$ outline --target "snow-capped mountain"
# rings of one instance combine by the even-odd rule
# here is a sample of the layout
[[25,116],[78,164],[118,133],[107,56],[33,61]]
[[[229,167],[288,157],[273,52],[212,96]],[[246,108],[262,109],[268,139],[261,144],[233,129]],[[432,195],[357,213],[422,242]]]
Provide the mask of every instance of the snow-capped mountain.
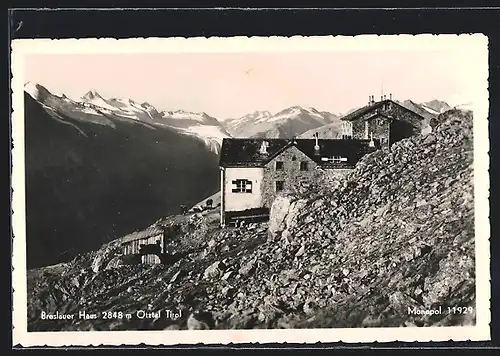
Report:
[[425,109],[429,109],[434,111],[434,112],[439,114],[449,110],[453,108],[449,105],[449,104],[444,101],[443,101],[435,99],[430,101],[419,104]]
[[215,118],[203,113],[196,113],[179,110],[175,111],[160,111],[152,105],[146,102],[140,103],[130,99],[113,98],[107,99],[93,89],[89,91],[76,101],[63,94],[57,95],[51,92],[40,84],[28,82],[25,86],[25,91],[42,105],[52,117],[58,118],[59,114],[63,114],[77,120],[81,120],[104,125],[114,126],[113,120],[129,121],[148,126],[152,128],[161,127],[174,130],[182,134],[197,138],[202,141],[214,152],[219,153],[223,138],[231,136]]
[[235,137],[255,137],[278,138],[290,138],[299,135],[308,130],[331,123],[338,119],[337,115],[327,112],[321,112],[314,108],[306,107],[294,106],[283,110],[273,115],[268,111],[257,111],[239,118],[226,120],[224,124],[228,132]]
[[231,133],[234,137],[239,137],[244,134],[245,129],[255,123],[259,123],[264,122],[268,119],[272,117],[272,114],[268,111],[256,111],[246,115],[239,118],[233,119],[229,119],[224,121],[224,125],[227,131]]

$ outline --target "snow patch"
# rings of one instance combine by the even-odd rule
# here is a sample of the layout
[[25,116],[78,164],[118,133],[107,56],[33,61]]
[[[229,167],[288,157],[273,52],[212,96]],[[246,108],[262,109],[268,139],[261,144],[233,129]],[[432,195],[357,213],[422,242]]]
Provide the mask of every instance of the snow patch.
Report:
[[225,138],[229,138],[230,136],[223,132],[220,127],[216,126],[204,125],[197,125],[195,126],[191,126],[186,129],[188,131],[206,138],[210,138],[215,140],[220,144],[221,144],[223,139]]
[[439,115],[441,113],[431,108],[424,105],[421,105],[422,108],[428,112],[435,115]]
[[81,112],[89,114],[98,115],[100,115],[100,113],[94,109],[90,107],[83,107],[81,110]]
[[91,100],[87,100],[85,101],[96,106],[104,108],[110,110],[114,111],[118,109],[117,108],[110,105],[101,98],[102,97],[93,97],[95,98]]
[[24,89],[33,99],[38,100],[40,93],[37,84],[31,82],[27,82],[29,83],[26,83]]
[[189,112],[179,110],[177,111],[170,111],[164,112],[163,117],[178,120],[193,120],[201,122],[204,122],[205,117],[203,113],[199,113]]

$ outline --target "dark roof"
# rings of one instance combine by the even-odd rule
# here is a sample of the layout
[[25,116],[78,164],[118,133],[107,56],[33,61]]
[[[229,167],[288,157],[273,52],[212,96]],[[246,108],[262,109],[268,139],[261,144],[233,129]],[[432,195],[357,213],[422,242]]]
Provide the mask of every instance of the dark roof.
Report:
[[[223,141],[220,159],[220,167],[261,167],[285,150],[290,147],[295,146],[312,160],[319,165],[328,167],[346,168],[354,166],[363,155],[376,149],[369,146],[369,140],[345,139],[319,139],[318,143],[320,147],[319,154],[316,154],[314,149],[315,143],[315,139],[257,139],[225,138]],[[341,163],[334,163],[322,161],[322,157],[331,157],[336,156],[346,157],[348,161]],[[263,141],[267,141],[269,145],[267,150],[269,154],[260,154],[260,148]],[[380,147],[379,141],[374,140],[376,147]]]
[[[220,165],[223,166],[229,165],[234,166],[255,167],[259,167],[266,163],[272,155],[273,156],[290,142],[285,139],[263,139],[259,138],[253,139],[229,138],[231,139],[224,138],[223,140],[220,158]],[[260,149],[261,145],[264,140],[269,143],[267,150],[268,154],[264,155],[260,153]]]
[[404,110],[405,110],[412,113],[416,116],[421,117],[419,118],[424,119],[424,117],[417,113],[403,106],[398,103],[388,99],[388,100],[379,101],[372,104],[371,105],[367,105],[356,110],[348,114],[341,118],[341,120],[346,121],[352,121],[357,119],[369,112],[380,108],[383,104],[391,102],[393,105],[397,105]]
[[145,239],[149,238],[153,236],[159,235],[163,233],[163,229],[161,227],[157,226],[151,226],[146,229],[142,231],[137,231],[125,236],[120,240],[121,244],[125,244],[133,242],[133,241]]

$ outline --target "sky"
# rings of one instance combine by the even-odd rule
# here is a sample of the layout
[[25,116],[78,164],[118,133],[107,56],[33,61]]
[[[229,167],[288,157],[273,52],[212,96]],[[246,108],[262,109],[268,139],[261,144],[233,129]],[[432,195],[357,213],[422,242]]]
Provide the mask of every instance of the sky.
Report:
[[30,54],[25,56],[24,69],[24,79],[44,86],[54,93],[63,93],[72,98],[79,98],[91,89],[98,91],[104,98],[119,97],[152,104],[160,110],[182,110],[206,113],[221,120],[237,117],[259,110],[266,110],[275,113],[291,106],[299,105],[337,113],[344,113],[349,110],[367,104],[369,94],[380,99],[381,92],[398,100],[410,99],[419,103],[435,99],[444,100],[453,105],[468,103],[473,95],[471,83],[474,79],[468,57],[455,50],[433,50],[416,51],[401,50],[379,51],[312,51],[173,53],[150,53]]

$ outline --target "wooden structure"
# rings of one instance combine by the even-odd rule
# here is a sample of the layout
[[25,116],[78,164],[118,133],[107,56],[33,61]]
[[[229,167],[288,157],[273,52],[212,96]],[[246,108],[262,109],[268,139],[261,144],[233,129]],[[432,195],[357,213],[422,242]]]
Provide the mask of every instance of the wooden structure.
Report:
[[162,263],[167,255],[166,248],[166,243],[167,239],[177,232],[178,225],[170,225],[166,226],[158,225],[153,225],[145,230],[129,234],[122,239],[121,245],[123,249],[123,254],[129,256],[137,263],[157,264]]
[[225,221],[227,225],[234,226],[238,226],[243,221],[248,223],[259,222],[263,222],[269,220],[269,216],[270,212],[269,208],[265,208],[246,209],[248,210],[233,212],[227,212],[225,217]]

